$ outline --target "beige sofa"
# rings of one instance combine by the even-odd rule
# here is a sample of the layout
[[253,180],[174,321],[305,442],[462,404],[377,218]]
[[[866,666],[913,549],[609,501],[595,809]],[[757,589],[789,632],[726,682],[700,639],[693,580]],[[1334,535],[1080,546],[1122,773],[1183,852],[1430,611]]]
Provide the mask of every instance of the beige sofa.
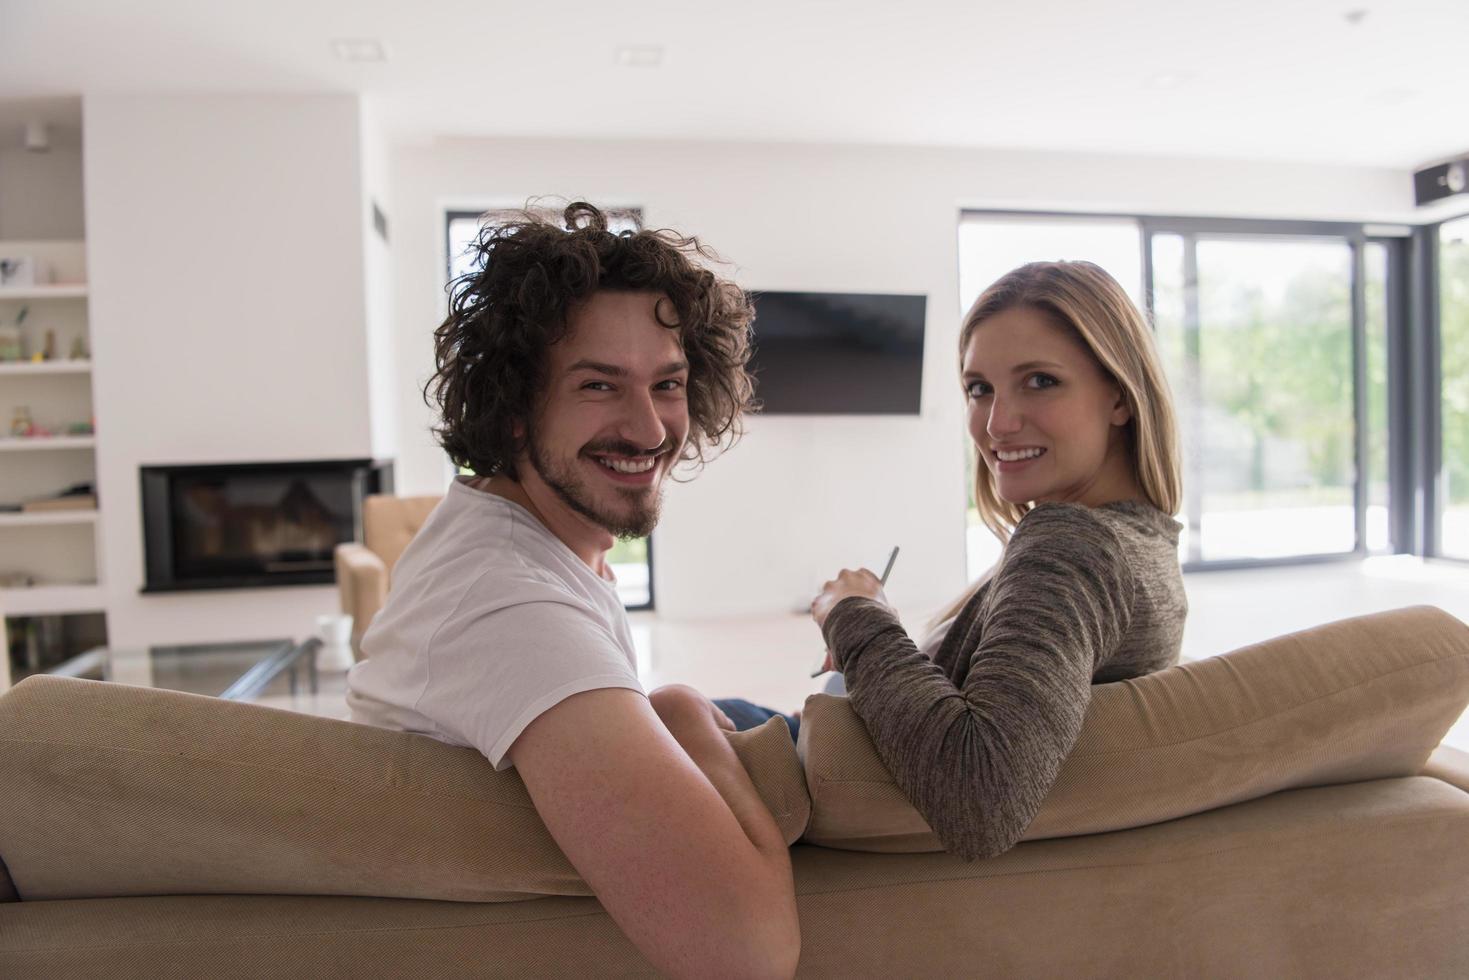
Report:
[[[1096,690],[1083,733],[1024,842],[998,859],[968,863],[937,852],[927,826],[899,794],[844,700],[820,695],[808,700],[799,754],[779,720],[732,740],[793,848],[803,939],[802,976],[958,976],[1461,977],[1469,975],[1469,757],[1436,746],[1469,701],[1469,627],[1436,609],[1423,607],[1349,620]],[[78,680],[32,677],[0,699],[0,977],[631,976],[650,972],[549,839],[515,773],[496,773],[479,755],[416,736],[208,698]]]

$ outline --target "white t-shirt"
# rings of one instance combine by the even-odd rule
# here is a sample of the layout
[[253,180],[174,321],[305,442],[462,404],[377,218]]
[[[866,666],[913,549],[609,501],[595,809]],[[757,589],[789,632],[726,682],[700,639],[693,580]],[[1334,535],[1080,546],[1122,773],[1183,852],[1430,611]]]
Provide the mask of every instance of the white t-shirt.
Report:
[[540,714],[573,694],[606,687],[643,691],[636,674],[636,655],[626,614],[613,583],[601,578],[524,508],[500,497],[473,489],[464,477],[457,478],[399,559],[393,572],[391,591],[362,640],[364,657],[348,673],[347,701],[354,721],[428,735],[448,743],[477,748],[498,770],[510,767],[506,752],[517,737]]

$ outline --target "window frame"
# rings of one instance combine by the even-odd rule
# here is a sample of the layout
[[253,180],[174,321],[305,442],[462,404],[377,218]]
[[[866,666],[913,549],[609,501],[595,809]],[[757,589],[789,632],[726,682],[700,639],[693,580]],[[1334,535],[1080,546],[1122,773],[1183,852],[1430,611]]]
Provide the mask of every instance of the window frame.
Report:
[[1411,290],[1407,300],[1413,343],[1411,368],[1413,389],[1417,396],[1410,404],[1419,429],[1415,434],[1412,459],[1415,481],[1415,553],[1455,565],[1469,565],[1469,556],[1444,554],[1442,547],[1442,506],[1446,502],[1445,483],[1447,478],[1443,453],[1443,331],[1441,297],[1441,238],[1443,225],[1469,219],[1469,210],[1437,217],[1431,222],[1415,227],[1409,257]]

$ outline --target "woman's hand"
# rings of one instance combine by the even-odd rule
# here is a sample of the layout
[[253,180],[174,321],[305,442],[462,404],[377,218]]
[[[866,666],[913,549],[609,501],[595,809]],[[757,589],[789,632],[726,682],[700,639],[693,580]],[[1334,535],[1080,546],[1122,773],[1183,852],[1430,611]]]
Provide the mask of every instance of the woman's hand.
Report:
[[845,598],[856,596],[871,599],[885,605],[889,605],[878,577],[868,569],[853,570],[843,569],[835,579],[825,583],[822,591],[812,603],[811,614],[818,627],[823,627],[826,619],[834,607]]

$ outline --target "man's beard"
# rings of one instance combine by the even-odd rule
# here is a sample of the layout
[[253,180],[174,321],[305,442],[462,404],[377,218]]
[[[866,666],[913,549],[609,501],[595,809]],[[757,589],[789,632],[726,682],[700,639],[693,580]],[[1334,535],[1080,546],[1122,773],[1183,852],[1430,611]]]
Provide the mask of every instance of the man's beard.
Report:
[[[621,539],[641,538],[650,534],[659,521],[663,494],[661,481],[651,490],[610,487],[627,506],[620,512],[600,506],[574,471],[574,460],[562,467],[531,435],[527,446],[529,459],[538,476],[572,510]],[[582,452],[601,452],[613,455],[642,455],[648,452],[626,443],[599,443],[585,447]],[[672,447],[666,443],[653,452],[661,457],[657,465],[662,465],[661,455]]]

